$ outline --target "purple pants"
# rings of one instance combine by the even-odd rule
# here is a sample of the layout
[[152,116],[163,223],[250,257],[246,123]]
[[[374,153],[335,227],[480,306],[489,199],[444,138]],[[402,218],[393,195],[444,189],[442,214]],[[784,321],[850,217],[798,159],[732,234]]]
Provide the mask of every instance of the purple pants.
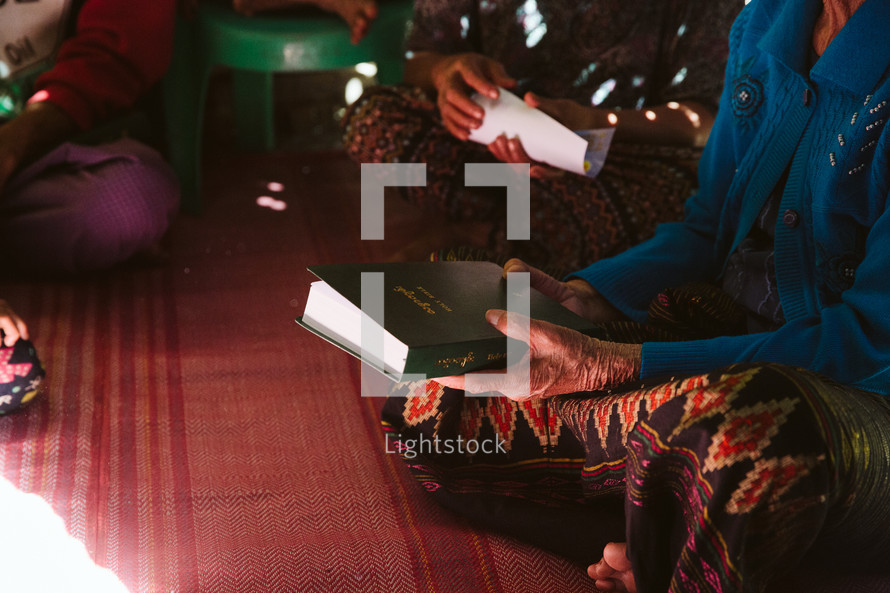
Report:
[[179,187],[173,171],[155,150],[127,138],[98,146],[63,144],[13,177],[0,194],[0,250],[13,256],[6,260],[23,272],[70,274],[102,269],[122,261],[153,245],[163,236],[177,208],[179,197]]

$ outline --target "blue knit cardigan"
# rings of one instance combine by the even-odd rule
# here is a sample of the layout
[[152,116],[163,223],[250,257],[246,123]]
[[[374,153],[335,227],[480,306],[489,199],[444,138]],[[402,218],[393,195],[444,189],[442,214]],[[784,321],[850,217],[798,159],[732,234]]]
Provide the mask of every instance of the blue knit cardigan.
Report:
[[688,201],[683,222],[660,225],[654,238],[615,257],[594,264],[572,275],[586,280],[618,308],[635,320],[645,321],[648,304],[659,290],[693,281],[719,279],[728,256],[751,229],[755,219],[785,169],[789,171],[775,231],[775,258],[777,283],[786,323],[774,332],[674,343],[643,344],[642,378],[706,372],[738,361],[770,361],[808,368],[843,383],[890,395],[890,213],[886,212],[890,183],[890,64],[890,0],[866,0],[811,68],[811,38],[822,0],[753,0],[739,15],[730,35],[730,55],[719,112],[699,167],[700,191]]

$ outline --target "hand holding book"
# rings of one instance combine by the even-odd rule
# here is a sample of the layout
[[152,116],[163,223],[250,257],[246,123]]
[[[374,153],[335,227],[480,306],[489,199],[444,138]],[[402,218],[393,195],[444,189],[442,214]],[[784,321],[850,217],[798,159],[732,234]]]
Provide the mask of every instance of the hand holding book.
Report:
[[512,258],[504,264],[504,275],[511,273],[529,273],[530,286],[579,316],[592,322],[597,323],[627,319],[624,315],[603,297],[588,283],[580,279],[574,279],[567,281],[561,281],[534,267],[517,258]]
[[528,343],[529,349],[518,365],[529,365],[528,383],[525,382],[525,373],[496,371],[474,373],[473,382],[466,381],[466,375],[437,378],[436,382],[455,389],[472,389],[475,393],[498,392],[511,399],[520,401],[535,397],[547,397],[584,391],[599,391],[639,377],[641,365],[641,345],[608,342],[594,338],[568,328],[533,319],[526,321],[516,314],[500,310],[489,310],[485,315],[489,323],[504,334]]
[[[312,284],[303,316],[297,320],[304,327],[366,362],[396,381],[409,374],[423,373],[428,377],[446,376],[506,366],[508,340],[503,333],[485,321],[486,310],[508,308],[507,280],[503,269],[491,262],[428,262],[421,263],[357,264],[314,266],[309,269],[322,280]],[[597,324],[576,314],[564,305],[585,306],[576,289],[514,259],[511,270],[528,272],[531,291],[525,294],[531,316],[590,335],[604,335]],[[378,283],[376,288],[365,289],[365,280]],[[548,294],[536,289],[535,284],[542,286]]]

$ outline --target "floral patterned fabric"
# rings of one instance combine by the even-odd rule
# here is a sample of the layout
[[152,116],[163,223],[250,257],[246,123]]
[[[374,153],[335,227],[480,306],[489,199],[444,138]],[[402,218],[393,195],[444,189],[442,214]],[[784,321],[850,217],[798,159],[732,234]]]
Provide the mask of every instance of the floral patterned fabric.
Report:
[[630,108],[661,104],[668,101],[696,100],[716,108],[721,90],[731,24],[743,5],[742,0],[658,0],[449,0],[417,0],[408,50],[427,50],[450,54],[471,51],[481,53],[503,63],[509,73],[520,81],[522,90],[531,90],[546,96],[573,99],[583,104]]
[[696,188],[696,164],[701,153],[700,149],[682,147],[619,143],[613,143],[603,169],[595,179],[571,173],[563,173],[552,179],[531,178],[531,240],[507,242],[506,221],[506,189],[467,187],[464,181],[464,163],[494,162],[494,158],[484,145],[457,140],[442,124],[436,107],[419,89],[407,87],[373,87],[350,107],[343,122],[348,154],[360,163],[426,163],[426,185],[421,187],[401,187],[397,190],[408,201],[428,211],[444,213],[451,221],[483,220],[491,222],[493,228],[485,246],[496,255],[511,254],[537,266],[574,270],[621,251],[651,236],[659,222],[681,220],[684,203]]
[[[463,176],[464,164],[495,161],[485,146],[456,139],[444,127],[432,97],[412,87],[373,87],[349,107],[342,122],[347,153],[359,163],[426,163],[427,186],[398,188],[405,199],[429,211],[444,213],[450,221],[490,221],[494,227],[485,245],[496,254],[510,253],[542,267],[577,269],[650,238],[659,222],[680,220],[685,202],[696,189],[696,166],[702,150],[693,147],[614,142],[601,173],[594,179],[566,173],[555,179],[531,179],[531,240],[507,244],[505,194],[504,189],[466,187]],[[416,3],[413,27],[408,44],[410,51],[430,50],[445,53],[476,51],[501,61],[518,82],[518,91],[530,90],[551,97],[572,99],[586,105],[630,109],[690,99],[715,108],[721,91],[730,25],[742,6],[741,0],[644,2],[628,2],[470,1],[421,0]]]
[[[515,402],[497,396],[472,397],[432,381],[395,384],[382,412],[388,450],[400,452],[417,480],[441,503],[479,522],[584,562],[595,562],[607,541],[626,541],[639,592],[762,592],[769,582],[805,561],[830,560],[840,566],[880,562],[890,550],[890,508],[884,502],[890,456],[886,435],[890,422],[890,400],[879,395],[848,387],[806,370],[769,363],[744,363],[702,374],[633,382],[610,390]],[[692,339],[744,329],[744,310],[714,287],[692,285],[660,294],[651,304],[648,325],[625,322],[603,326],[612,340],[639,342],[660,331],[663,339]]]

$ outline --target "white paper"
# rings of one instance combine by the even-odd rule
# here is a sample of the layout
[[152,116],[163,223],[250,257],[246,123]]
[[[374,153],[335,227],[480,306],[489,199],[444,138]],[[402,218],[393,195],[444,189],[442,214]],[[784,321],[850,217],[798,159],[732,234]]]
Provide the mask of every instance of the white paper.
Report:
[[508,138],[518,137],[530,158],[561,169],[592,177],[600,171],[615,129],[589,130],[583,131],[584,137],[574,132],[540,110],[530,107],[521,99],[510,92],[500,88],[498,100],[477,94],[472,97],[485,111],[482,126],[470,131],[470,140],[487,145],[504,133]]

